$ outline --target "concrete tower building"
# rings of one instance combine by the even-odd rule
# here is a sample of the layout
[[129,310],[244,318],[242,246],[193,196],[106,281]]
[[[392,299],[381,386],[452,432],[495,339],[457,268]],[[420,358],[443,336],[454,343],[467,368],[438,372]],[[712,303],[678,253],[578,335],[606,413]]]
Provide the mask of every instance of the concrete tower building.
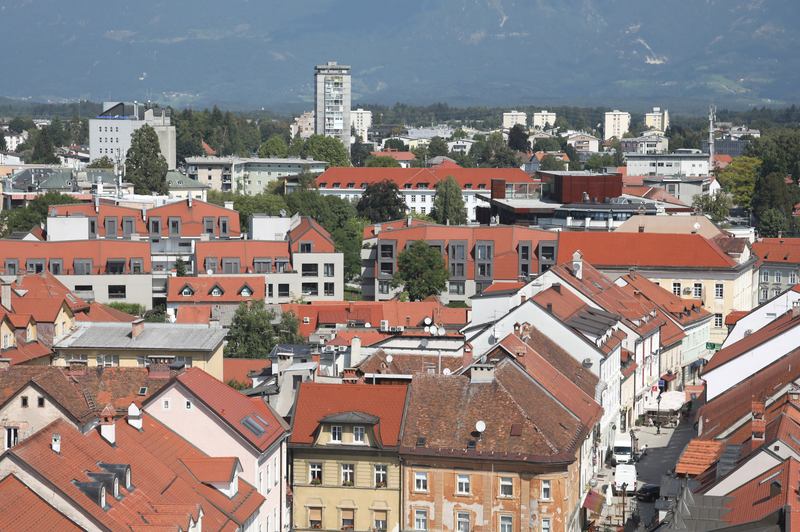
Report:
[[338,138],[349,152],[350,147],[351,113],[351,85],[350,66],[341,66],[334,62],[329,62],[325,65],[315,66],[315,134]]
[[608,140],[614,137],[621,139],[625,133],[629,132],[631,117],[628,112],[622,112],[618,110],[613,110],[615,111],[605,113],[604,140]]

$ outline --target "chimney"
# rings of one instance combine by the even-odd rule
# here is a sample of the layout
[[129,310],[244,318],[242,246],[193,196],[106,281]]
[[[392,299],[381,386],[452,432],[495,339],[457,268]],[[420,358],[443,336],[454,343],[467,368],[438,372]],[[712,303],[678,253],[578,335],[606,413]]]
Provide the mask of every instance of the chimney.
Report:
[[218,318],[210,318],[209,321],[209,328],[216,328],[220,327],[220,322]]
[[149,356],[148,374],[148,378],[166,378],[170,375],[170,370],[169,366],[173,357],[169,357]]
[[547,311],[549,314],[553,314],[553,310],[552,303],[550,303],[548,302],[546,307]]
[[407,227],[412,227],[412,220],[413,220],[412,216],[409,215],[407,218]]
[[377,235],[379,234],[382,228],[382,224],[374,224],[374,234]]
[[514,329],[514,334],[518,336],[520,331],[520,325],[517,321],[517,323],[515,323],[513,327]]
[[794,319],[800,316],[800,301],[794,301],[792,304],[792,319]]
[[582,280],[582,256],[579,250],[575,250],[577,251],[573,255],[573,259],[572,266],[573,274],[577,279]]
[[11,359],[7,358],[0,358],[0,371],[8,371],[9,366],[10,368]]
[[780,229],[778,232],[778,239],[781,239],[782,237],[782,232]]
[[112,405],[109,402],[105,407],[100,414],[100,434],[107,442],[113,446],[115,446],[115,420],[116,412]]
[[12,310],[11,309],[11,283],[7,281],[2,281],[2,284],[0,288],[0,305],[8,311]]
[[796,406],[800,407],[800,389],[793,385],[789,391],[789,402]]
[[84,360],[71,359],[68,361],[69,369],[69,374],[80,375],[85,375],[88,362]]
[[169,366],[169,377],[172,378],[185,374],[185,362],[181,361],[175,361],[171,363],[170,362]]
[[144,328],[144,319],[140,318],[132,322],[132,338],[135,339],[143,332]]
[[56,453],[60,455],[61,439],[61,435],[57,433],[52,434],[51,446],[52,450]]
[[320,354],[318,353],[312,353],[312,362],[317,363],[317,367],[315,373],[317,375],[321,374],[320,373]]
[[351,355],[350,359],[351,361],[351,365],[355,365],[356,363],[360,362],[362,357],[361,352],[362,343],[360,337],[356,335],[351,340]]
[[493,381],[495,366],[492,364],[474,364],[470,371],[470,381],[472,384],[479,383],[489,383]]
[[129,425],[140,431],[142,431],[143,426],[142,413],[135,403],[131,403],[128,409],[128,413],[127,420]]
[[752,400],[751,405],[752,419],[751,423],[752,431],[752,441],[763,441],[765,436],[766,426],[766,421],[764,416],[765,412],[765,402]]
[[191,194],[188,194],[187,201],[188,207],[191,211],[192,207],[192,198]]
[[630,268],[629,273],[629,277],[633,280],[637,279],[636,278],[636,269],[634,268]]
[[554,283],[552,286],[553,289],[556,293],[561,294],[561,284],[559,283]]
[[20,287],[23,281],[25,274],[23,273],[17,273],[16,278],[16,283],[18,287]]
[[232,201],[225,201],[224,204],[225,209],[232,210],[234,210],[234,202]]

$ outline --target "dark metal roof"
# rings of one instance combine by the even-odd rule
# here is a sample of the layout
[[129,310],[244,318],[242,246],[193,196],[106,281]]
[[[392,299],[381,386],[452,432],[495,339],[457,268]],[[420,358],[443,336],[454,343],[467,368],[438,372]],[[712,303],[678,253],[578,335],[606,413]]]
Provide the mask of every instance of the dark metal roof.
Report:
[[320,423],[331,423],[354,424],[374,425],[378,423],[380,419],[379,417],[361,412],[351,411],[345,412],[327,415],[320,420]]

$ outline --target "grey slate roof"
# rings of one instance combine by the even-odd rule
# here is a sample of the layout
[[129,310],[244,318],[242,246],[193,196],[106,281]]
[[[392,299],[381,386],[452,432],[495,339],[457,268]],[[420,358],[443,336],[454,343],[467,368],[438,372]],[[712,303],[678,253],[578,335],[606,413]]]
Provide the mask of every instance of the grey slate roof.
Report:
[[143,332],[136,338],[132,338],[132,328],[130,323],[86,323],[79,326],[55,345],[55,349],[79,348],[94,349],[98,348],[127,350],[190,351],[210,351],[219,347],[227,334],[228,330],[222,327],[209,327],[205,325],[187,324],[145,323]]
[[185,188],[206,188],[210,189],[211,187],[187,176],[178,171],[167,171],[166,180],[170,190]]

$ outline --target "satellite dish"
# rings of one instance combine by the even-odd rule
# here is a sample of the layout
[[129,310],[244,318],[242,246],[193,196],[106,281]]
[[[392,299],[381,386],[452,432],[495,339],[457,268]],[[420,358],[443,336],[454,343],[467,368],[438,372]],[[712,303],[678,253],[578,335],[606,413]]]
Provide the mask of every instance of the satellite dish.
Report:
[[433,335],[437,335],[438,329],[439,328],[435,325],[431,325],[429,329],[430,329],[430,333]]
[[426,325],[424,328],[424,331],[427,333],[429,333],[431,329],[432,328]]
[[444,376],[445,375],[449,375],[451,374],[451,370],[449,368],[445,368],[443,371]]
[[432,322],[431,318],[427,317],[424,320],[425,325],[430,325]]
[[370,322],[366,322],[364,326],[366,327],[364,328],[369,328],[371,327],[371,323]]
[[484,421],[480,420],[476,423],[475,427],[477,432],[482,433],[486,430],[486,425]]
[[207,275],[211,275],[213,274],[213,270],[211,269],[207,269],[206,272]]
[[695,224],[693,226],[695,230],[700,230],[698,229],[702,226],[699,223],[695,222]]
[[424,348],[428,346],[428,340],[426,339],[422,339],[421,342],[421,346]]
[[445,329],[441,328],[439,328],[438,331],[438,335],[441,336],[445,336],[446,332]]
[[387,361],[387,362],[391,363],[393,361],[393,357],[392,355],[388,355],[386,359]]

